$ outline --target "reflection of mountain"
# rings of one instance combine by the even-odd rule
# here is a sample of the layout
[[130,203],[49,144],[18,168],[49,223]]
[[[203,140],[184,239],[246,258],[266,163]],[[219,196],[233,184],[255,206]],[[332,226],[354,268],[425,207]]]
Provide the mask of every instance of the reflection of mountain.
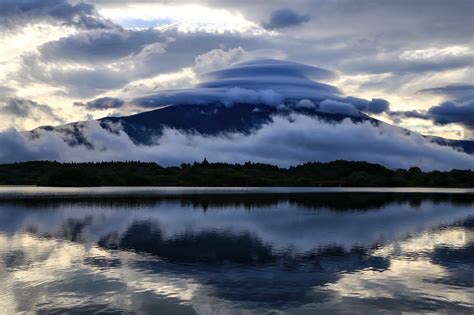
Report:
[[257,264],[273,262],[275,259],[270,246],[266,246],[257,238],[247,233],[235,235],[227,232],[212,231],[203,231],[199,233],[190,232],[167,239],[163,238],[163,234],[156,223],[146,222],[133,222],[122,236],[114,233],[101,237],[98,242],[99,246],[112,249],[130,250],[155,255],[162,259],[172,262],[185,263],[195,263],[218,264],[229,262],[240,264]]
[[[264,244],[259,238],[248,233],[236,233],[214,230],[195,232],[191,231],[168,239],[164,238],[158,224],[149,222],[133,222],[123,234],[112,233],[101,238],[98,243],[102,247],[150,254],[168,263],[183,265],[193,264],[188,268],[175,268],[150,263],[140,264],[140,268],[154,271],[158,268],[183,276],[194,278],[213,287],[213,295],[227,300],[263,303],[270,306],[311,303],[310,291],[311,287],[337,281],[340,271],[350,272],[368,268],[382,271],[389,267],[389,260],[377,257],[371,257],[366,248],[355,248],[349,251],[337,246],[330,246],[306,253],[294,253],[290,249],[279,252],[274,250],[270,244]],[[195,269],[201,272],[195,273]]]

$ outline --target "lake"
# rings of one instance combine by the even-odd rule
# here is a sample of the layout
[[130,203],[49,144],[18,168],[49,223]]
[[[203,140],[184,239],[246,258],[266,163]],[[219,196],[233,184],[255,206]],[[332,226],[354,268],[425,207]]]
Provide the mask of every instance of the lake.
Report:
[[467,189],[391,188],[195,188],[117,187],[85,188],[16,187],[0,187],[0,314],[27,313],[52,314],[56,313],[155,314],[359,314],[417,312],[472,314],[474,309],[474,191]]

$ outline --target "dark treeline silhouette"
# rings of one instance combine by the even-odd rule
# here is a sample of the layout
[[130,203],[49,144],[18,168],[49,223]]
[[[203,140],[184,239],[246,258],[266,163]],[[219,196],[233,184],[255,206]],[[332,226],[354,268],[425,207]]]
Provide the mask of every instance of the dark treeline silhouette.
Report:
[[302,186],[306,187],[325,186],[360,187],[474,187],[474,172],[469,170],[453,170],[445,172],[436,171],[424,172],[417,168],[391,170],[380,165],[364,162],[342,161],[336,161],[325,163],[313,162],[285,168],[267,164],[247,162],[243,164],[212,163],[205,160],[201,163],[183,164],[179,167],[163,167],[155,163],[133,162],[66,163],[46,161],[36,161],[7,164],[0,164],[0,185],[76,186],[232,186],[236,187],[267,186]]

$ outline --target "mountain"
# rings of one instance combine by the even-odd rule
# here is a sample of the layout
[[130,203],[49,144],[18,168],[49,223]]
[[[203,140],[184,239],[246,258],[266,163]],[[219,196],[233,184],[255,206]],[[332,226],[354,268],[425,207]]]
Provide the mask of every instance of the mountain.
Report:
[[[97,120],[102,128],[112,133],[116,132],[117,123],[136,145],[153,145],[162,134],[165,128],[172,128],[185,133],[196,133],[206,136],[214,136],[229,133],[237,133],[248,135],[258,130],[263,126],[272,122],[276,116],[289,118],[293,115],[298,114],[314,118],[326,123],[336,125],[346,119],[351,120],[354,124],[369,122],[374,126],[388,125],[363,113],[356,115],[349,115],[345,113],[334,113],[322,112],[317,108],[293,106],[287,107],[278,107],[261,104],[254,105],[250,104],[235,104],[230,107],[218,103],[203,105],[172,105],[134,115],[119,117],[107,117]],[[40,131],[55,132],[65,135],[64,139],[70,146],[81,145],[92,148],[93,146],[84,134],[88,122],[78,122],[54,127],[50,126],[42,126],[30,132],[33,137],[37,137]],[[427,140],[442,146],[449,146],[470,154],[474,154],[474,141],[464,140],[454,140],[437,137],[425,136]],[[392,127],[399,129],[400,133],[408,135],[417,133],[398,127]]]

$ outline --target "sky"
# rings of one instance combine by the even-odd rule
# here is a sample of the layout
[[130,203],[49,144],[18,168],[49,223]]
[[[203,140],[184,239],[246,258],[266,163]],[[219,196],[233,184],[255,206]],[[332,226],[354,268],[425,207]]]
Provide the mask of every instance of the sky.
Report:
[[[181,1],[145,1],[91,0],[86,2],[59,0],[1,0],[0,19],[2,52],[0,59],[0,130],[29,130],[42,125],[54,125],[114,115],[126,115],[151,109],[158,104],[142,101],[160,98],[177,90],[200,95],[203,88],[222,88],[222,81],[230,89],[236,81],[227,80],[228,69],[253,60],[284,60],[304,72],[305,77],[291,78],[292,89],[299,83],[314,88],[309,82],[299,82],[309,76],[321,89],[332,88],[338,102],[354,97],[382,104],[381,110],[368,110],[369,114],[383,121],[425,134],[457,139],[474,139],[474,2],[469,0],[402,0],[398,1],[372,0],[229,1],[225,0]],[[271,87],[275,82],[265,82],[263,98],[275,100]],[[252,96],[262,99],[261,94]]]

